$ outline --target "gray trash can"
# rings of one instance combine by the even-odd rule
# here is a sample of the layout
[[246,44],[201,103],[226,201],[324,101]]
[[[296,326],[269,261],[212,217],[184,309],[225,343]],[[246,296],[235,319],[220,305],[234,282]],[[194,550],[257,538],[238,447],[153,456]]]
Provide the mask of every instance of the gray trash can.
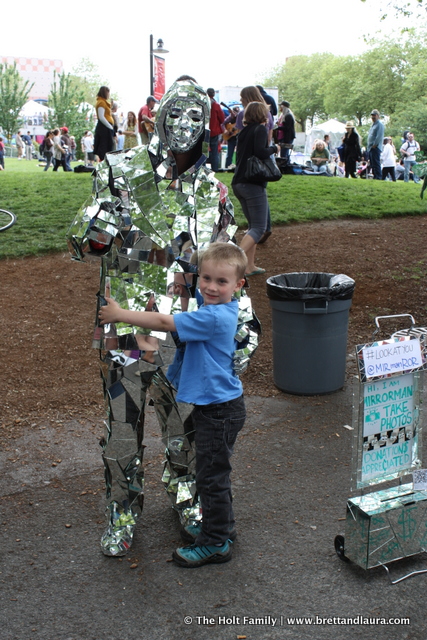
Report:
[[269,278],[267,282],[267,292],[272,310],[273,352],[273,372],[275,385],[285,392],[298,395],[315,395],[333,392],[343,387],[345,380],[346,356],[349,312],[355,285],[354,280],[345,275],[307,272],[283,274]]

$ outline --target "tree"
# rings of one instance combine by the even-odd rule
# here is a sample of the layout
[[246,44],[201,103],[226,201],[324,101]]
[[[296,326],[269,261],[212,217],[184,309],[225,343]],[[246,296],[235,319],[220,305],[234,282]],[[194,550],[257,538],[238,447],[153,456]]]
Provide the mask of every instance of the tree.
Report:
[[400,141],[404,131],[410,130],[413,134],[423,150],[427,152],[427,98],[420,98],[420,99],[409,103],[393,114],[387,127],[387,134],[393,136],[396,140],[395,144],[396,148],[400,147]]
[[[394,11],[395,15],[399,16],[408,17],[412,16],[415,13],[419,15],[424,11],[427,11],[427,2],[424,2],[424,0],[388,0],[384,8],[381,8],[382,16],[382,20],[386,19],[388,15],[386,11],[390,10]],[[362,2],[366,2],[368,0],[361,0]]]
[[333,117],[342,121],[355,120],[361,134],[365,134],[370,124],[369,115],[374,107],[396,126],[410,127],[412,116],[414,131],[424,147],[425,105],[427,101],[427,63],[426,28],[405,29],[398,36],[394,33],[381,40],[371,39],[367,41],[369,49],[359,56],[335,56],[331,54],[316,54],[309,56],[295,56],[288,59],[285,64],[275,68],[265,79],[263,83],[278,85],[280,98],[289,100],[293,112],[303,131],[305,130],[305,120],[312,121]]
[[410,54],[407,42],[399,42],[391,38],[378,42],[372,41],[372,47],[360,56],[361,66],[366,87],[363,97],[366,102],[365,112],[367,113],[374,107],[387,114],[391,114],[407,97],[405,90],[406,79],[411,65]]
[[405,32],[404,36],[409,42],[406,46],[407,51],[405,53],[408,66],[406,74],[405,83],[406,96],[412,97],[427,96],[427,64],[426,29],[410,29]]
[[323,69],[336,57],[328,53],[317,53],[310,56],[302,55],[289,57],[285,64],[274,69],[272,73],[263,79],[263,84],[278,87],[280,99],[285,99],[290,102],[296,121],[300,124],[302,131],[305,131],[306,121],[310,120],[312,125],[316,118],[323,118],[327,116],[324,105],[324,89],[322,79]]
[[[63,73],[58,75],[55,72],[51,92],[49,96],[48,105],[51,109],[48,120],[48,126],[52,129],[67,126],[71,135],[74,135],[77,141],[80,140],[86,130],[91,128],[92,124],[90,117],[90,106],[85,105],[84,94],[75,84],[71,75]],[[79,158],[80,152],[80,148],[77,144],[77,153]]]
[[399,39],[393,37],[378,42],[372,41],[373,47],[361,57],[366,79],[366,88],[364,99],[368,98],[371,106],[377,108],[383,113],[389,116],[390,120],[387,124],[386,134],[401,137],[404,130],[411,129],[422,146],[426,149],[427,139],[425,132],[427,92],[427,49],[425,45],[425,33],[421,30],[410,29],[403,33]]
[[[101,86],[109,86],[109,82],[100,76],[98,66],[93,63],[89,58],[82,58],[77,65],[73,67],[71,77],[76,86],[83,92],[85,101],[93,105],[95,104],[98,91]],[[117,97],[112,90],[111,95],[115,101]]]
[[348,57],[341,56],[335,58],[323,69],[322,76],[324,88],[324,107],[326,112],[332,117],[342,120],[354,120],[358,125],[362,125],[362,119],[366,114],[367,111],[364,97],[366,89],[366,80],[364,76],[363,65],[361,59],[357,57],[348,56]]
[[378,108],[383,114],[391,115],[412,93],[408,94],[408,80],[411,75],[413,66],[420,60],[424,60],[427,53],[426,47],[419,48],[419,44],[408,38],[402,38],[398,41],[392,38],[379,41],[370,40],[370,49],[361,55],[335,58],[323,71],[324,93],[325,110],[338,118],[355,120],[360,127],[364,119],[368,118],[372,108]]
[[22,124],[22,120],[19,115],[22,108],[29,99],[29,94],[33,85],[28,82],[23,80],[18,71],[15,63],[11,66],[6,63],[0,65],[0,126],[3,130],[10,144],[13,133],[17,131]]

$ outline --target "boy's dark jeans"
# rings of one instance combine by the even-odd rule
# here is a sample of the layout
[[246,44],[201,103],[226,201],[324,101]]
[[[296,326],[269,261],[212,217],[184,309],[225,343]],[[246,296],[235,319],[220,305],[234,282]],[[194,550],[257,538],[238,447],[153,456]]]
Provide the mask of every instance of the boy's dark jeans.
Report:
[[201,500],[202,512],[202,529],[196,540],[196,544],[201,545],[223,544],[228,538],[230,530],[234,527],[230,473],[232,469],[230,459],[237,436],[244,424],[246,415],[243,395],[239,398],[224,403],[205,405],[196,405],[192,414],[195,431],[196,455],[196,487]]

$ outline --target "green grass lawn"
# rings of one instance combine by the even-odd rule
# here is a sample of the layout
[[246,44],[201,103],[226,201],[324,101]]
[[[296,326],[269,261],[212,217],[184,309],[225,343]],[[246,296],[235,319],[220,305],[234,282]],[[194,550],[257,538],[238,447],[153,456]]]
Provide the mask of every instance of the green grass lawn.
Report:
[[0,235],[0,257],[19,257],[66,250],[65,234],[78,209],[91,193],[92,181],[90,173],[78,174],[71,172],[64,173],[62,169],[55,173],[51,170],[45,173],[35,160],[29,161],[5,158],[6,171],[0,172],[0,207],[11,211],[17,215],[17,224]]
[[[294,222],[303,222],[347,217],[366,218],[370,219],[396,216],[421,215],[427,212],[427,201],[420,198],[421,185],[399,181],[395,183],[369,180],[334,178],[315,176],[284,175],[279,182],[269,184],[267,188],[273,224],[279,225]],[[239,224],[243,223],[240,205],[229,188],[229,192],[236,210],[236,214]],[[232,174],[218,174],[218,178],[230,187]]]
[[[45,173],[36,160],[30,161],[5,158],[6,171],[0,173],[0,207],[13,211],[18,217],[17,225],[0,235],[0,258],[42,254],[66,249],[65,234],[77,211],[92,192],[92,179],[90,173],[80,174],[49,171]],[[346,217],[369,218],[416,215],[427,213],[427,203],[420,199],[421,186],[413,183],[354,180],[335,178],[285,175],[278,183],[268,185],[268,193],[273,224],[281,225],[293,222],[303,222]],[[245,226],[245,221],[241,209],[230,188],[229,193],[235,206],[236,218],[239,226]],[[219,173],[217,177],[230,187],[233,174]]]

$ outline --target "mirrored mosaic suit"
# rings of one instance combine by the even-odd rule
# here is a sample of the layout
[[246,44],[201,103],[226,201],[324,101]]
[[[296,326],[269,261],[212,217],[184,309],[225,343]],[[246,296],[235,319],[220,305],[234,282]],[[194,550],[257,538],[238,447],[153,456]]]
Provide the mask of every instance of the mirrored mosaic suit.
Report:
[[[171,313],[196,310],[196,251],[207,247],[210,242],[231,242],[237,229],[227,190],[204,165],[208,154],[210,101],[201,87],[187,79],[177,81],[163,97],[157,114],[155,131],[149,145],[109,154],[96,170],[93,195],[79,211],[67,234],[70,251],[74,259],[82,261],[92,257],[101,258],[100,289],[98,296],[97,314],[105,296],[112,296],[123,308]],[[142,511],[144,478],[142,462],[145,406],[148,401],[153,404],[161,429],[165,452],[163,483],[183,525],[199,521],[201,516],[195,483],[195,454],[191,418],[192,405],[175,402],[175,390],[184,348],[177,336],[121,324],[100,326],[96,323],[93,346],[100,350],[101,376],[103,381],[107,414],[106,429],[102,442],[107,494],[109,523],[100,543],[105,555],[124,555],[131,546],[136,520]],[[239,323],[236,339],[235,368],[237,373],[244,371],[257,344],[259,325],[252,313],[250,299],[242,292],[239,301]],[[169,365],[174,377],[170,382],[166,376]],[[186,161],[185,171],[178,171],[184,157]]]

